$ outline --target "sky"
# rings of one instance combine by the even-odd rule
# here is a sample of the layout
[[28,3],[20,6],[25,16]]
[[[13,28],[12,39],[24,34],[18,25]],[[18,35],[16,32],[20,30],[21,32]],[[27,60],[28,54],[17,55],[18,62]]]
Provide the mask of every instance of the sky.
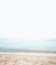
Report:
[[0,38],[15,38],[27,40],[45,40],[52,39],[56,39],[56,0],[0,0]]

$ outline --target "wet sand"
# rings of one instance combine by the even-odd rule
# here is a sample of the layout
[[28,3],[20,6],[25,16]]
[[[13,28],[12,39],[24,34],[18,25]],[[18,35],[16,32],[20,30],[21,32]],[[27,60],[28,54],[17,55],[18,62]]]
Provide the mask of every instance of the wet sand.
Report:
[[29,53],[25,52],[0,52],[0,65],[56,65],[56,53],[50,54],[52,53],[34,53],[36,52],[32,53],[27,52]]

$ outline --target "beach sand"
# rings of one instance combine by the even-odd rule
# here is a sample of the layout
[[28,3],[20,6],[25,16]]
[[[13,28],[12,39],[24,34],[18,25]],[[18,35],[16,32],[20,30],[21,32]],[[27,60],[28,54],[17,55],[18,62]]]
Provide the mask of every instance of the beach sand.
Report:
[[50,54],[52,53],[34,53],[36,52],[32,53],[27,52],[29,53],[25,52],[0,52],[0,65],[56,65],[56,53]]

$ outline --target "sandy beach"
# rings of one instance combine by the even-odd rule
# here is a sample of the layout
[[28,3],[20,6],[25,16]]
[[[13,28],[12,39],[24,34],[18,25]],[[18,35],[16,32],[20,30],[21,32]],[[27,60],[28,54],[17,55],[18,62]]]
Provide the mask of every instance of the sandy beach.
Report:
[[32,53],[27,52],[29,53],[25,52],[0,52],[0,65],[56,65],[56,53],[50,54],[52,53],[34,53],[36,52]]

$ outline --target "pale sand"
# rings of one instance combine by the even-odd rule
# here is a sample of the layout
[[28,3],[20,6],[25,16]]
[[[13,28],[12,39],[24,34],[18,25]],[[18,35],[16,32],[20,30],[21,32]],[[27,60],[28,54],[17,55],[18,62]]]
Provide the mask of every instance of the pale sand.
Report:
[[50,54],[52,53],[31,53],[27,52],[29,53],[25,52],[26,53],[20,52],[0,52],[0,65],[56,65],[56,53]]

